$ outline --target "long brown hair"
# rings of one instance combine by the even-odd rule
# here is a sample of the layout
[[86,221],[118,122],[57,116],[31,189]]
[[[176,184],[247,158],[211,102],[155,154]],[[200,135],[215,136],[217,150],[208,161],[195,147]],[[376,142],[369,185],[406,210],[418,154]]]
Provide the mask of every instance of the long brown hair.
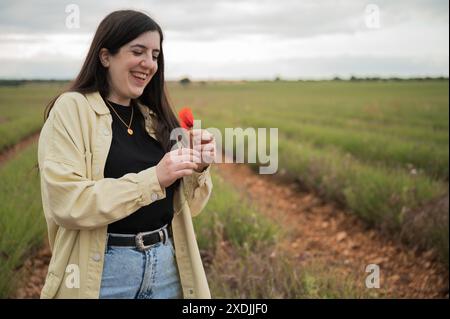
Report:
[[[103,19],[97,29],[86,58],[82,67],[77,77],[64,92],[75,91],[84,94],[98,91],[105,98],[108,96],[110,88],[107,79],[107,69],[101,63],[99,57],[99,53],[102,48],[106,48],[112,55],[117,54],[122,46],[133,40],[143,33],[149,31],[158,31],[160,38],[160,53],[157,59],[158,68],[156,73],[144,89],[143,93],[137,100],[156,113],[158,120],[155,126],[156,136],[165,151],[168,152],[175,141],[170,142],[170,133],[174,128],[179,127],[179,123],[169,102],[165,85],[164,72],[164,59],[162,43],[163,41],[163,34],[159,25],[151,18],[147,15],[141,12],[130,10],[119,10],[111,13]],[[44,115],[44,121],[48,118],[50,111],[59,95],[50,101],[45,110]]]

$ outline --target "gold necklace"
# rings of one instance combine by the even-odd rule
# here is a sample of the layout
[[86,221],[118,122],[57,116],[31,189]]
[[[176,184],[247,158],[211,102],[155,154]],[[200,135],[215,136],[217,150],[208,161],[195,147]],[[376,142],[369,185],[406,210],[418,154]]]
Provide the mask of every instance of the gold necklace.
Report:
[[131,126],[133,118],[134,110],[133,106],[130,103],[132,110],[132,112],[130,122],[128,126],[126,123],[119,115],[115,110],[113,106],[105,99],[108,104],[113,110],[118,117],[127,128],[127,131],[129,135],[133,135],[133,129],[132,131]]

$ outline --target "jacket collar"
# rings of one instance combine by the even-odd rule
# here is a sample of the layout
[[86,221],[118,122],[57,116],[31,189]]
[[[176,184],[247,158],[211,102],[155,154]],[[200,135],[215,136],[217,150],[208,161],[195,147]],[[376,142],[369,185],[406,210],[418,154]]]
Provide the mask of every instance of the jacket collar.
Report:
[[110,112],[99,92],[97,91],[98,92],[89,93],[85,95],[89,103],[92,108],[97,114],[102,115],[109,114]]

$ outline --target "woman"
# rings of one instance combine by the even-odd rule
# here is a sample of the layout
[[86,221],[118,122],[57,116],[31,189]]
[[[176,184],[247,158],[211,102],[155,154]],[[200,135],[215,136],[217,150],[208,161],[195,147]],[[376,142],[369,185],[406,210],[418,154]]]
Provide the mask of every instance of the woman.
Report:
[[171,141],[170,132],[180,126],[169,104],[164,87],[163,33],[157,23],[143,13],[127,10],[110,13],[99,25],[81,71],[69,89],[50,103],[46,111],[46,120],[40,135],[38,154],[43,207],[47,223],[52,257],[40,298],[210,298],[210,293],[198,249],[191,218],[199,213],[208,201],[212,188],[209,163],[215,155],[215,144],[212,135],[204,130],[194,130],[189,133],[194,140],[202,142],[192,148],[174,148],[176,141]]

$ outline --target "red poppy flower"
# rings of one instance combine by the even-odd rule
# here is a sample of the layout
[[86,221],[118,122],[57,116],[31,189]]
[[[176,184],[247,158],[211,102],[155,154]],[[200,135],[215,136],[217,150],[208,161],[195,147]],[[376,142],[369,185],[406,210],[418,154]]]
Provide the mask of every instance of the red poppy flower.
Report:
[[181,127],[182,127],[189,130],[190,129],[192,128],[194,123],[194,118],[191,109],[188,107],[183,107],[179,112],[179,116]]

